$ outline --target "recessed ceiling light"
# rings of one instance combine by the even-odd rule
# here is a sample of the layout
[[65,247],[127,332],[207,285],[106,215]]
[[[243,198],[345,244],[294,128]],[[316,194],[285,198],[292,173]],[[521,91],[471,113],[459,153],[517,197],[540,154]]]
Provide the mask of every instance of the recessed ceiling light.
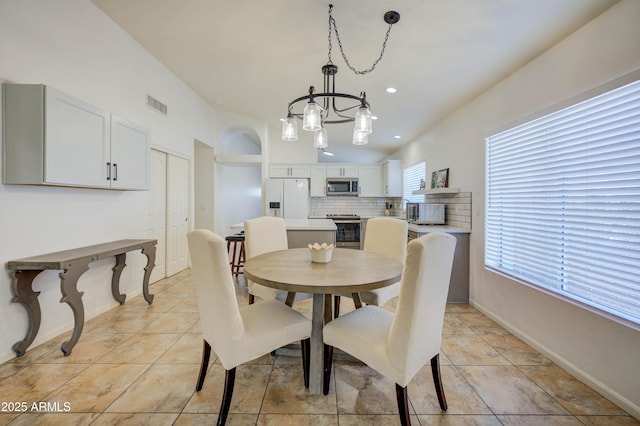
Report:
[[394,137],[395,139],[399,139],[402,137],[399,135],[395,135]]
[[372,120],[376,120],[379,118],[376,116],[372,116],[371,118]]
[[396,93],[396,89],[392,87],[390,87],[385,90],[389,93]]

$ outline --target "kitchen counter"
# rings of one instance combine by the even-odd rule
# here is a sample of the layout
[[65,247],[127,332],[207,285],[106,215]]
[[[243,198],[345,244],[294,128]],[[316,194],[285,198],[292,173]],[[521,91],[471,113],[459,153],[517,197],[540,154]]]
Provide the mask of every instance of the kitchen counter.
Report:
[[436,232],[456,233],[465,234],[471,234],[471,229],[457,227],[446,225],[418,225],[410,223],[408,227],[409,231],[417,232],[421,234],[425,233]]
[[287,232],[288,248],[302,248],[314,243],[320,243],[335,244],[336,240],[336,226],[333,220],[324,218],[322,219],[285,219]]
[[[331,220],[324,217],[317,217],[319,218],[301,219],[285,219],[286,230],[323,230],[336,231],[335,223]],[[244,228],[244,223],[242,222],[231,225],[230,228],[235,232],[241,232]]]
[[[308,244],[319,243],[335,244],[336,238],[336,232],[337,228],[333,220],[324,218],[316,219],[285,219],[288,244],[288,248],[306,248]],[[244,223],[239,223],[231,226],[232,230],[239,232],[244,229]]]
[[287,230],[316,230],[320,231],[321,230],[336,231],[336,226],[333,220],[324,218],[319,219],[285,219],[285,222]]

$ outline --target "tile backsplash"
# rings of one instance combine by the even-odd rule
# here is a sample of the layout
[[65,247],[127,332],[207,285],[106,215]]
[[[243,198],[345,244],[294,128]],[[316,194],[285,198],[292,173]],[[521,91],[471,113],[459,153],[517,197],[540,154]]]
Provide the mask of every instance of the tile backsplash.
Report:
[[398,208],[391,209],[391,215],[402,215],[401,198],[384,198],[368,197],[364,198],[351,196],[330,196],[326,197],[311,197],[310,214],[313,216],[324,216],[327,214],[356,214],[362,217],[372,217],[385,215],[385,203],[390,203]]
[[461,192],[454,194],[431,194],[425,195],[425,202],[430,203],[434,203],[445,204],[445,214],[446,224],[452,226],[470,229],[472,228],[471,214],[472,210],[472,192]]
[[[392,207],[390,211],[390,215],[404,217],[403,198],[364,198],[348,196],[330,196],[328,197],[312,197],[310,205],[310,215],[315,217],[330,214],[356,214],[362,217],[370,217],[381,216],[385,214],[385,204],[390,203]],[[445,204],[445,216],[447,225],[471,229],[471,217],[472,207],[471,192],[461,192],[456,194],[433,194],[425,195],[425,202]]]

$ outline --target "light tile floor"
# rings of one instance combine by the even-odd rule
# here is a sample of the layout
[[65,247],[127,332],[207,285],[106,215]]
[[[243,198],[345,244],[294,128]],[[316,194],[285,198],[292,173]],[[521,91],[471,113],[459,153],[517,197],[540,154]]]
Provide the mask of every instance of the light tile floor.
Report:
[[[191,274],[188,270],[151,285],[156,300],[150,306],[139,296],[87,322],[81,339],[69,357],[63,357],[58,346],[71,335],[62,335],[28,351],[26,355],[0,365],[0,424],[23,425],[191,425],[216,423],[225,374],[219,363],[213,363],[201,392],[194,392],[202,348],[198,310]],[[448,305],[445,318],[441,359],[442,374],[449,410],[445,415],[439,409],[428,364],[409,384],[409,394],[413,425],[640,425],[640,421],[633,418],[469,305]],[[309,395],[303,386],[302,369],[299,356],[266,355],[238,369],[228,425],[398,425],[394,383],[359,362],[335,360],[330,395]],[[241,277],[237,283],[238,304],[247,304],[245,280]],[[30,408],[35,401],[47,403],[40,412],[21,412],[20,401]],[[306,315],[310,315],[310,300],[294,305]],[[349,298],[343,298],[342,311],[354,308]],[[395,304],[391,303],[385,308],[393,310]]]

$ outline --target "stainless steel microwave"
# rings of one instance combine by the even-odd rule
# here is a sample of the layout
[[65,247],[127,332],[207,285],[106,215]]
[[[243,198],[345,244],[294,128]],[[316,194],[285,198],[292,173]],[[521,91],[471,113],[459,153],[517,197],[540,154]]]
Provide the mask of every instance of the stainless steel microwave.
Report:
[[406,208],[406,218],[409,223],[420,224],[445,224],[445,204],[413,203],[407,203]]
[[335,195],[358,196],[358,178],[327,178],[327,184],[326,195]]

